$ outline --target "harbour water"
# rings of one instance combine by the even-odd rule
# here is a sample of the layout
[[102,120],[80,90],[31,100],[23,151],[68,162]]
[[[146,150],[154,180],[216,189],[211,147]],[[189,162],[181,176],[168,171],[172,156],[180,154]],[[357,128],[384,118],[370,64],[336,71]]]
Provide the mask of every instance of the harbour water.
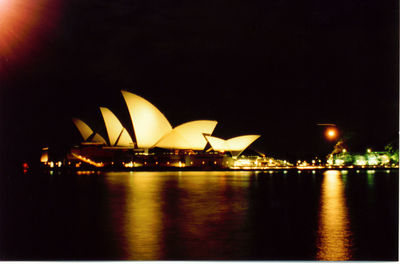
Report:
[[4,260],[398,260],[398,170],[353,170],[303,171],[291,170],[287,171],[273,171],[163,172],[123,172],[29,173],[18,175],[7,175],[5,184],[1,186],[1,202],[0,257]]

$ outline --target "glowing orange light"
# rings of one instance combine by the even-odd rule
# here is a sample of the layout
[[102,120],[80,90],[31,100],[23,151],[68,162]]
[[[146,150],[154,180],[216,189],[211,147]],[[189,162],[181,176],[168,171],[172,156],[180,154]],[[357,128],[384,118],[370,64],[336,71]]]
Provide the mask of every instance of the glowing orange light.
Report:
[[332,127],[331,127],[327,129],[326,132],[326,136],[329,140],[333,140],[337,138],[338,134],[338,132],[336,128]]

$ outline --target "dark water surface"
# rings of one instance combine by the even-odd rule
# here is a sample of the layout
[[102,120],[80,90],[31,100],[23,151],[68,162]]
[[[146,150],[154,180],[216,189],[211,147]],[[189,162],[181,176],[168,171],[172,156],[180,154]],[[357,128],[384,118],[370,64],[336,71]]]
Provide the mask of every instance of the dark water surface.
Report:
[[199,172],[102,172],[69,174],[65,173],[13,175],[7,175],[6,183],[1,186],[1,204],[0,255],[2,259],[35,260],[49,259],[56,260],[123,260],[127,259],[148,260],[371,260],[398,260],[398,171],[375,170],[363,171],[331,171],[247,172],[243,171]]

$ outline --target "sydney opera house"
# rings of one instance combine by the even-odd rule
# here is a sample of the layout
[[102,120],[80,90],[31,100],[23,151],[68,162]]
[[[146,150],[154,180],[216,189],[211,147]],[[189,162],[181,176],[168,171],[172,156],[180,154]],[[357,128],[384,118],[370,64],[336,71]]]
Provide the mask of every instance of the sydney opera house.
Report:
[[[234,166],[242,152],[261,136],[257,135],[243,135],[228,139],[223,139],[212,135],[218,121],[212,120],[195,120],[173,127],[163,113],[147,100],[133,93],[122,90],[122,95],[126,103],[134,129],[129,129],[121,123],[117,116],[109,109],[105,107],[100,108],[107,134],[106,137],[93,130],[81,119],[74,118],[73,121],[83,140],[78,146],[73,147],[67,157],[66,161],[70,166],[83,167],[93,166],[98,167],[119,167],[123,168],[158,167],[173,167],[212,168],[228,168]],[[42,162],[48,164],[48,159],[44,154]]]

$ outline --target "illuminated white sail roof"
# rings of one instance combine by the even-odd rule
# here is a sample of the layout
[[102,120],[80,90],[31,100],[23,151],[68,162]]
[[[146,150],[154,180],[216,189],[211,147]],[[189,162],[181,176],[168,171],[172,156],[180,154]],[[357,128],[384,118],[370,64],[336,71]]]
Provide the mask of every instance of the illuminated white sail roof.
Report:
[[193,121],[182,124],[176,127],[169,133],[164,136],[156,145],[157,147],[171,149],[183,149],[202,150],[206,147],[207,142],[203,134],[211,135],[217,124],[217,121],[203,120],[196,120],[198,121]]
[[118,119],[109,109],[104,107],[100,107],[100,110],[102,114],[105,124],[109,139],[110,146],[134,146],[134,144],[129,134],[126,130],[122,125]]
[[102,136],[97,133],[96,133],[92,139],[91,141],[94,142],[98,142],[102,143],[107,144],[105,140]]
[[73,118],[72,120],[75,125],[79,131],[81,135],[82,136],[84,141],[85,141],[93,134],[93,130],[84,122],[81,120],[77,118]]
[[121,146],[124,147],[128,146],[130,147],[134,147],[134,142],[133,142],[131,137],[126,129],[124,128],[117,143],[117,146]]
[[210,144],[213,150],[222,152],[227,151],[228,147],[226,142],[227,141],[220,138],[211,136],[205,136],[205,137]]
[[161,138],[172,131],[172,127],[164,115],[153,105],[149,102],[143,98],[139,96],[129,92],[122,90],[122,93],[127,105],[129,111],[133,126],[136,138],[138,148],[150,148],[154,146]]
[[[243,135],[245,136],[240,136],[232,138],[228,140],[224,140],[220,138],[209,136],[205,136],[207,140],[210,144],[212,148],[216,151],[224,152],[225,151],[237,152],[241,152],[244,150],[257,139],[261,136],[259,135]],[[238,155],[241,153],[235,153]]]
[[92,137],[91,142],[97,142],[106,144],[106,142],[102,136],[96,133],[95,134],[94,133],[92,129],[84,122],[81,120],[77,118],[74,118],[72,119],[75,125],[78,129],[84,140],[85,141],[87,141],[93,134],[95,135]]
[[228,140],[227,141],[229,151],[242,151],[245,149],[257,139],[261,136],[259,135],[242,135],[244,136],[240,136],[232,138]]

